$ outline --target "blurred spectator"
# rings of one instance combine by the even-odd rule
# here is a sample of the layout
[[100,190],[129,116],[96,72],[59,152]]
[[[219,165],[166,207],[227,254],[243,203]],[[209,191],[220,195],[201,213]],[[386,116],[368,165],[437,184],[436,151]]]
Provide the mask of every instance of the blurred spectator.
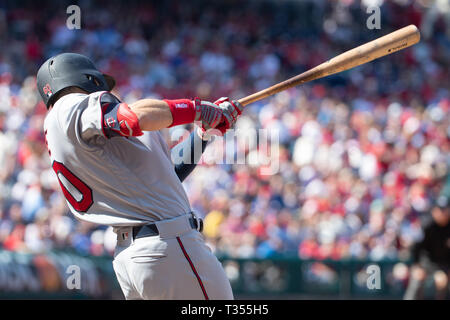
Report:
[[432,276],[435,289],[435,299],[443,299],[447,298],[449,291],[450,261],[450,204],[447,197],[441,195],[437,200],[431,211],[432,221],[425,224],[423,239],[415,244],[413,248],[413,260],[415,264],[412,269],[410,282],[407,290],[405,294],[405,299],[409,300],[414,299],[423,299],[423,286],[428,276]]

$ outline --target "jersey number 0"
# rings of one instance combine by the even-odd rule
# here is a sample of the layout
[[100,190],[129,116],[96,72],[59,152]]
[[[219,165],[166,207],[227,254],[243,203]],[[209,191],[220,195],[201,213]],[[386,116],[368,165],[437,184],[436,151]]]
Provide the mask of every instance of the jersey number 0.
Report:
[[[69,170],[64,164],[57,161],[53,161],[52,167],[56,174],[60,185],[64,195],[67,200],[77,212],[87,212],[90,207],[93,203],[93,199],[92,192],[91,188]],[[59,175],[63,175],[67,181],[75,187],[81,195],[81,199],[77,200],[70,192],[64,184],[62,183]]]

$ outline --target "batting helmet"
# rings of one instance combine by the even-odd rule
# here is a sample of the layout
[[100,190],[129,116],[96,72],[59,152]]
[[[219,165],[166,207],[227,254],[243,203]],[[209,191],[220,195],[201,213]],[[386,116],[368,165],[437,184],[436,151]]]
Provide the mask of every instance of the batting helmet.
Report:
[[115,81],[113,77],[103,74],[98,70],[90,59],[83,55],[74,53],[62,53],[47,60],[40,68],[37,74],[37,86],[40,94],[47,108],[53,103],[58,92],[68,87],[74,86],[82,89],[90,93],[98,91],[111,91],[115,85]]

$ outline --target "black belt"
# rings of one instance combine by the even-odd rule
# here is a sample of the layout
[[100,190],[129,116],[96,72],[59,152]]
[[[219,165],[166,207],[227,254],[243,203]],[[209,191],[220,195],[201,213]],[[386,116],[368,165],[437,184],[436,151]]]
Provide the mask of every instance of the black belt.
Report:
[[[152,223],[150,224],[143,225],[141,226],[137,226],[133,227],[132,232],[133,230],[133,240],[140,238],[159,235],[159,231],[157,228],[156,224]],[[203,223],[202,219],[194,217],[190,217],[189,222],[192,228],[197,230],[202,233],[203,227]]]

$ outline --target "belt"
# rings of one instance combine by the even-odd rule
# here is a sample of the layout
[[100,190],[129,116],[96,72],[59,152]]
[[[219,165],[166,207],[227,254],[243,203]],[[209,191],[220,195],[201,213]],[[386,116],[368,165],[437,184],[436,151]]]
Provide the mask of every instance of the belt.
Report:
[[[156,225],[157,224],[152,223],[150,224],[143,225],[141,226],[137,226],[133,227],[132,231],[133,235],[133,240],[140,238],[159,235],[159,231]],[[203,222],[201,218],[198,218],[194,216],[189,218],[189,222],[192,228],[197,230],[202,233],[203,227]]]

